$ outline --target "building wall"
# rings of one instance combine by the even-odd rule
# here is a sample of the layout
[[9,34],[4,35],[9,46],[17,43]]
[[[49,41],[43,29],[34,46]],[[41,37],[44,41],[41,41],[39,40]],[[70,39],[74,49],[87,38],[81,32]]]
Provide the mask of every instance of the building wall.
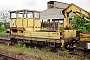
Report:
[[[47,4],[47,9],[43,11],[40,13],[40,17],[42,20],[55,19],[64,19],[64,17],[62,13],[62,10],[66,8],[66,7],[70,5],[65,3],[54,1],[49,1]],[[52,8],[52,6],[53,6],[53,7]]]
[[54,7],[57,8],[64,9],[70,5],[66,3],[59,2],[55,1],[57,2],[54,2]]

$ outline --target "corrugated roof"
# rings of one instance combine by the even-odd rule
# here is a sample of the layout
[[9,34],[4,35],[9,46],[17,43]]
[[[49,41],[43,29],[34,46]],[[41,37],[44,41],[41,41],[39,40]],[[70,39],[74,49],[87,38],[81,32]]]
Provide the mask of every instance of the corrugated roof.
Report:
[[51,8],[52,9],[47,9],[41,12],[40,14],[40,18],[43,19],[63,19],[64,17],[62,13],[61,13],[63,9]]

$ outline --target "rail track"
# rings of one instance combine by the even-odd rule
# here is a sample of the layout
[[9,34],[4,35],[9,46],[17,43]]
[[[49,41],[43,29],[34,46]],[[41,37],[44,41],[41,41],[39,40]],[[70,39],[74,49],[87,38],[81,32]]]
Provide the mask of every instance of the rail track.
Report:
[[0,50],[0,58],[3,60],[40,60],[34,57],[30,57],[25,55],[18,54],[11,52],[4,51]]
[[0,44],[5,44],[9,42],[10,42],[10,35],[0,35]]
[[4,55],[0,54],[0,60],[20,60],[12,57],[11,57]]
[[[80,55],[80,56],[82,55],[90,58],[90,50],[84,51],[83,49],[80,48],[78,48],[74,51],[72,48],[71,50],[73,50],[73,51],[70,51],[70,49],[69,49],[69,54],[73,55],[74,57],[75,55]],[[10,35],[0,35],[0,44],[7,44],[9,42],[10,43]],[[14,58],[8,57],[8,58],[14,59]],[[35,47],[31,45],[30,47]],[[0,54],[0,56],[5,56]],[[52,51],[55,51],[55,49],[52,50]],[[7,56],[6,56],[7,57]],[[16,60],[17,60],[17,59]]]

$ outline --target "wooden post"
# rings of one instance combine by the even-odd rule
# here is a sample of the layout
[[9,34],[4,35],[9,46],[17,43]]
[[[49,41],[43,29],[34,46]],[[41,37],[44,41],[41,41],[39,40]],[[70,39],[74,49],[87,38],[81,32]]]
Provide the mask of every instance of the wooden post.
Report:
[[45,27],[43,25],[43,19],[42,21],[41,25],[42,23],[41,28]]
[[49,31],[50,29],[50,19],[48,19],[49,24],[48,25]]

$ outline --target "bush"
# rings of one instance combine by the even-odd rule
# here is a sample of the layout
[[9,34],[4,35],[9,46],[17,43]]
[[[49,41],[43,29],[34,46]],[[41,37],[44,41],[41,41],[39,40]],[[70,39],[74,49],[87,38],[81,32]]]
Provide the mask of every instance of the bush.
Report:
[[[90,32],[90,22],[85,19],[84,18],[87,18],[89,20],[85,15],[83,15],[84,18],[81,18],[80,16],[77,15],[73,15],[73,17],[72,20],[70,21],[72,25],[72,28],[78,31],[81,31],[81,32]],[[82,15],[81,15],[82,16]]]
[[64,27],[60,27],[59,30],[64,30]]
[[23,47],[23,45],[21,41],[18,41],[17,47],[18,46],[19,47]]

